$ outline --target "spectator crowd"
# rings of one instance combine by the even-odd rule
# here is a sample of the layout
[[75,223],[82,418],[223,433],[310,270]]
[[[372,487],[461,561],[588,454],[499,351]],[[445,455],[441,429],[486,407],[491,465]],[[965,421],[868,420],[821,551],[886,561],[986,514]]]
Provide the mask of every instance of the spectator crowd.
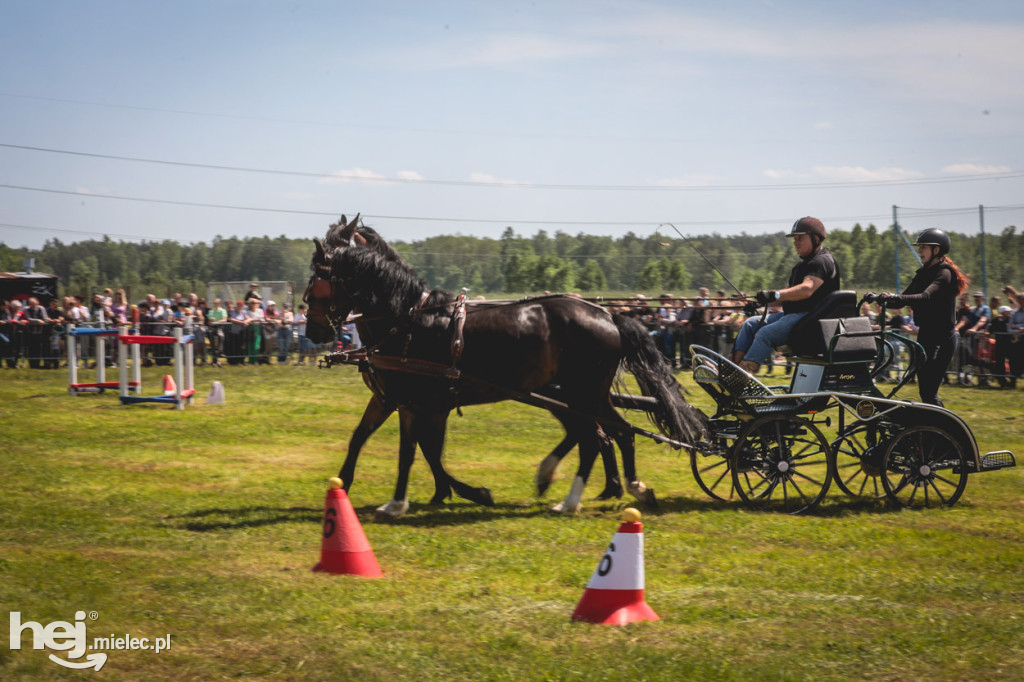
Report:
[[[1015,388],[1024,368],[1024,295],[1008,285],[1003,290],[1004,299],[997,294],[987,301],[983,292],[975,292],[972,298],[962,297],[958,306],[956,328],[961,337],[959,351],[946,373],[967,385]],[[726,356],[731,349],[737,333],[745,318],[743,298],[729,298],[721,289],[712,298],[708,287],[701,287],[696,298],[678,298],[666,293],[653,300],[640,295],[620,303],[619,310],[637,318],[647,326],[652,337],[673,367],[686,367],[689,363],[689,345],[696,343]],[[877,304],[863,303],[860,314],[869,318],[874,329],[886,328],[897,331],[909,339],[914,339],[918,332],[910,309],[886,309],[884,320]],[[793,370],[790,361],[782,355],[775,355],[770,360],[765,374],[773,375],[773,364],[782,364],[787,375]],[[907,367],[907,349],[900,344],[901,357],[897,358],[893,379]],[[780,304],[774,302],[769,305],[769,313]]]
[[[331,348],[315,345],[305,336],[306,306],[300,304],[294,312],[288,302],[279,305],[273,300],[263,301],[255,282],[241,300],[226,303],[218,298],[209,303],[194,293],[161,299],[150,293],[136,304],[128,303],[124,291],[107,289],[94,295],[87,303],[83,296],[65,296],[63,300],[53,299],[45,307],[34,297],[23,300],[0,301],[0,365],[8,369],[26,365],[33,369],[54,369],[67,366],[67,348],[69,343],[79,344],[77,357],[88,364],[97,362],[90,337],[69,335],[68,331],[76,327],[115,329],[127,327],[143,335],[170,336],[176,327],[193,336],[195,364],[215,366],[249,364],[316,364],[316,355]],[[143,365],[171,365],[172,347],[166,344],[143,344]],[[337,339],[342,348],[359,343],[353,325],[346,325]],[[107,344],[106,364],[113,367],[117,358],[116,344]]]
[[[305,336],[306,306],[263,300],[254,282],[241,300],[225,301],[217,298],[210,302],[194,293],[161,299],[150,293],[135,305],[128,302],[123,290],[105,289],[87,301],[81,296],[68,296],[41,306],[39,299],[0,301],[0,367],[13,368],[53,369],[66,366],[68,342],[81,344],[77,356],[84,362],[95,362],[88,337],[71,337],[66,333],[72,327],[117,328],[128,326],[145,335],[170,336],[177,327],[194,336],[195,362],[202,365],[316,364],[316,355],[329,349],[357,347],[360,343],[353,323],[341,329],[334,345],[316,346]],[[961,338],[959,352],[948,372],[962,380],[969,375],[979,385],[1013,388],[1024,370],[1024,295],[1008,286],[987,301],[982,291],[960,298],[956,328]],[[696,297],[676,297],[666,293],[655,299],[640,295],[607,303],[642,322],[673,368],[688,367],[690,344],[697,344],[728,355],[744,317],[745,300],[701,287]],[[913,339],[917,330],[910,310],[888,309],[884,320],[876,305],[865,303],[859,313],[870,318],[875,330],[883,325]],[[164,344],[143,346],[143,364],[171,365],[171,346]],[[782,364],[787,375],[792,369],[786,357],[774,356],[765,371],[771,376],[774,364]],[[117,357],[116,344],[108,344],[106,363],[113,366]],[[894,371],[901,372],[904,364],[901,359]]]

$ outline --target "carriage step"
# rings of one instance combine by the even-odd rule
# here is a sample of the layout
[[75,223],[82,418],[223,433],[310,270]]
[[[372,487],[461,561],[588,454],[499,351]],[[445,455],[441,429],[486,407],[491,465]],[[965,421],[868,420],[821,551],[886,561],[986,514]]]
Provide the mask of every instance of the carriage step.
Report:
[[1012,467],[1016,465],[1014,454],[1008,450],[1001,450],[984,454],[980,459],[981,466],[979,471],[986,471]]

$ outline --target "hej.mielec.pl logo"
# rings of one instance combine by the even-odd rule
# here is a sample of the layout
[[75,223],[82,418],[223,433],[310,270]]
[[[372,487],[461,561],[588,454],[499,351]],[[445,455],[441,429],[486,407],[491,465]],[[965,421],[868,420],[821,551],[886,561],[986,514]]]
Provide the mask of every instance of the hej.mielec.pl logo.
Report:
[[[49,653],[49,659],[65,667],[79,669],[92,668],[99,671],[108,659],[103,650],[151,650],[158,654],[171,648],[171,634],[153,639],[114,635],[95,637],[90,644],[86,630],[86,611],[76,611],[74,623],[63,621],[55,621],[46,625],[33,621],[22,621],[21,612],[10,612],[10,626],[9,645],[11,650],[20,650],[24,631],[30,631],[32,636],[32,648],[67,652],[67,660]],[[88,615],[89,620],[97,620],[98,614],[91,611]],[[84,660],[79,661],[88,650],[101,650],[85,656]]]

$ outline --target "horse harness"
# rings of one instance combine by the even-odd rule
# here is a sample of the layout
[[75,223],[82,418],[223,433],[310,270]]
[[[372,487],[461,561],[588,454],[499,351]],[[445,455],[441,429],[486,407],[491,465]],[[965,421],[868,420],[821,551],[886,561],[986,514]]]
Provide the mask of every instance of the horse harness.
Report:
[[371,388],[383,402],[388,402],[385,386],[375,370],[391,370],[447,379],[456,410],[462,416],[461,407],[458,401],[458,381],[463,377],[458,365],[464,350],[464,327],[467,313],[466,294],[464,289],[455,300],[448,328],[451,336],[449,344],[450,363],[446,364],[409,356],[409,348],[413,338],[412,322],[423,313],[425,304],[430,292],[424,291],[419,301],[401,321],[406,330],[401,355],[397,356],[381,354],[378,350],[389,338],[402,332],[398,326],[392,328],[385,338],[370,346],[349,351],[331,352],[324,357],[324,366],[329,367],[335,364],[354,364],[370,379]]

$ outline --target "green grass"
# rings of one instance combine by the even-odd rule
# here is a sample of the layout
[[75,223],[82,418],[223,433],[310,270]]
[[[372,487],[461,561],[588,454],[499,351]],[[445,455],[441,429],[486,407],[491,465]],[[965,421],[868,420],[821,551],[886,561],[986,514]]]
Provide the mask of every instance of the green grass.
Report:
[[[304,679],[675,680],[1024,679],[1024,471],[1014,469],[972,476],[960,504],[951,509],[909,512],[845,499],[836,489],[815,514],[799,517],[754,512],[704,498],[693,481],[685,456],[647,441],[639,442],[639,473],[659,493],[660,510],[645,513],[647,600],[663,620],[617,628],[570,622],[570,615],[615,529],[624,501],[599,502],[600,472],[592,478],[583,513],[572,518],[546,511],[566,492],[577,458],[568,457],[546,500],[536,500],[531,490],[535,465],[562,436],[556,421],[540,410],[511,403],[465,409],[465,417],[451,416],[447,465],[462,481],[491,487],[498,505],[484,509],[456,499],[441,507],[426,506],[434,488],[422,458],[414,465],[410,514],[398,521],[376,521],[372,509],[390,499],[396,465],[397,425],[391,421],[367,445],[350,496],[386,577],[376,580],[315,574],[326,478],[337,473],[350,434],[369,395],[355,370],[272,367],[197,369],[198,403],[180,412],[161,405],[119,406],[115,394],[72,398],[63,372],[1,371],[0,607],[41,623],[72,619],[76,610],[97,611],[88,635],[173,636],[169,652],[112,651],[100,675],[116,680]],[[1005,448],[1024,453],[1021,392],[944,388],[943,397],[972,427],[983,451]],[[59,668],[24,638],[21,650],[9,650],[6,626],[0,638],[0,680],[74,679],[90,674]],[[228,404],[205,407],[203,398],[215,379],[224,382]],[[680,374],[694,401],[708,407],[699,388]],[[158,390],[160,370],[144,373],[147,390]]]

